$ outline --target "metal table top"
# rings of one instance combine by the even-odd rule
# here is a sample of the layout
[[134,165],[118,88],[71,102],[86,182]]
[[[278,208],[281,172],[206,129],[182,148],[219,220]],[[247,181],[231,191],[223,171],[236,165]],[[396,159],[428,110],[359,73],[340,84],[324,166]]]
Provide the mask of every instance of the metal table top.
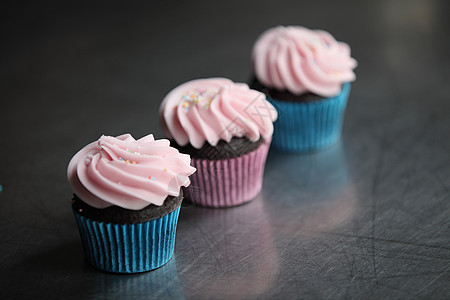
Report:
[[[0,120],[3,134],[0,150],[0,237],[0,295],[5,299],[43,298],[48,299],[146,299],[150,298],[199,299],[299,298],[326,299],[393,299],[450,298],[450,84],[449,3],[444,1],[372,1],[363,3],[347,1],[285,2],[225,2],[217,5],[203,0],[180,4],[149,4],[140,7],[91,4],[8,4],[3,21]],[[159,103],[170,89],[190,79],[221,76],[244,82],[251,78],[251,46],[262,31],[277,24],[297,24],[329,31],[338,39],[352,45],[352,54],[359,62],[347,109],[342,142],[324,151],[294,156],[271,150],[267,161],[263,190],[250,204],[228,209],[209,209],[183,204],[177,231],[175,254],[168,264],[152,272],[133,275],[115,275],[97,271],[85,262],[70,202],[72,193],[66,179],[66,168],[69,160],[76,151],[102,134],[117,135],[128,132],[137,138],[150,133],[163,138],[157,115]]]

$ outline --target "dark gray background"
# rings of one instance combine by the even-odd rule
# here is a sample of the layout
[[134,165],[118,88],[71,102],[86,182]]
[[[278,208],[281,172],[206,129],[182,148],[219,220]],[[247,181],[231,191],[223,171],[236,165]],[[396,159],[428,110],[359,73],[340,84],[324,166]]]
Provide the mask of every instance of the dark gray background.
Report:
[[[234,298],[395,299],[450,298],[450,85],[450,30],[448,1],[381,1],[242,1],[165,3],[131,4],[1,4],[1,102],[0,195],[0,294],[2,299],[46,298],[73,299],[90,298],[110,299],[139,298]],[[277,24],[296,24],[329,31],[339,40],[349,43],[359,64],[348,106],[342,143],[323,152],[304,155],[286,155],[271,151],[267,162],[263,192],[252,203],[237,208],[217,210],[184,206],[180,217],[174,258],[162,269],[138,275],[115,275],[99,272],[85,263],[70,204],[72,193],[66,179],[66,168],[69,160],[76,151],[102,134],[116,135],[128,132],[138,138],[149,133],[162,137],[157,115],[158,106],[165,94],[177,85],[191,79],[220,75],[245,83],[251,74],[251,46],[262,31]]]

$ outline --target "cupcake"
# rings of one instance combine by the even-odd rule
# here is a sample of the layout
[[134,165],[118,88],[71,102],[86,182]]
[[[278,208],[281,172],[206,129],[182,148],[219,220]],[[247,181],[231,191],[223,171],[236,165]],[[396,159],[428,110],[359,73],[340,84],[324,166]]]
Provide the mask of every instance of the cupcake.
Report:
[[103,136],[97,141],[89,144],[79,151],[71,160],[68,167],[68,180],[74,192],[72,207],[87,260],[93,266],[101,270],[117,273],[134,273],[148,271],[159,267],[168,262],[173,255],[177,222],[183,196],[181,187],[188,187],[190,183],[189,176],[196,171],[190,164],[190,157],[169,146],[169,140],[155,140],[151,134],[136,141],[129,133],[117,137]]
[[294,152],[304,152],[318,150],[331,146],[340,139],[346,105],[350,90],[350,83],[356,79],[353,70],[358,64],[350,55],[350,49],[348,45],[337,41],[327,32],[318,30],[311,30],[298,26],[279,26],[270,29],[263,33],[256,42],[253,49],[253,62],[254,74],[251,84],[252,88],[265,92],[269,101],[276,107],[280,115],[274,125],[273,146],[282,150]]
[[252,200],[261,191],[265,162],[273,131],[273,122],[277,117],[276,109],[267,101],[264,94],[255,90],[249,89],[248,85],[243,83],[234,83],[230,80],[223,78],[211,78],[190,81],[175,88],[164,98],[160,108],[160,119],[165,133],[172,141],[172,145],[183,153],[188,153],[192,159],[192,165],[198,170],[191,178],[192,183],[185,191],[185,197],[195,204],[208,207],[229,207],[239,205]]

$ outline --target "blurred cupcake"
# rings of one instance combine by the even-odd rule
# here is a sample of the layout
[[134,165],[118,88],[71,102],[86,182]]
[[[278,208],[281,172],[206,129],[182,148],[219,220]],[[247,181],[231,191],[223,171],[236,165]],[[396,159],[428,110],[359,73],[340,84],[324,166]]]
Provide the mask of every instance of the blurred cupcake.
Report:
[[68,167],[68,180],[75,194],[72,203],[72,207],[80,234],[86,257],[89,263],[100,270],[118,273],[134,273],[148,271],[159,267],[168,262],[173,255],[177,221],[183,197],[181,187],[187,187],[190,183],[188,176],[195,172],[195,168],[190,166],[190,157],[169,146],[169,140],[155,140],[151,134],[136,141],[129,133],[117,137],[103,136],[97,141],[87,145],[72,157]]
[[280,116],[274,125],[275,129],[272,143],[274,147],[282,150],[294,152],[304,152],[318,150],[332,145],[340,139],[346,105],[350,90],[350,82],[355,80],[353,69],[357,66],[357,62],[350,55],[350,49],[348,45],[337,41],[327,32],[318,30],[311,30],[298,26],[280,26],[270,29],[263,33],[256,42],[253,49],[254,76],[250,87],[265,92],[268,96],[268,100],[279,110]]
[[251,90],[246,84],[233,82],[224,78],[209,78],[190,81],[179,86],[170,92],[163,101],[160,108],[160,119],[166,135],[173,141],[173,146],[192,157],[192,164],[198,171],[191,177],[192,183],[185,191],[185,197],[197,205],[212,207],[229,207],[242,204],[253,199],[261,191],[265,162],[273,131],[273,122],[277,117],[277,113],[273,106],[266,100],[265,95],[255,90]]

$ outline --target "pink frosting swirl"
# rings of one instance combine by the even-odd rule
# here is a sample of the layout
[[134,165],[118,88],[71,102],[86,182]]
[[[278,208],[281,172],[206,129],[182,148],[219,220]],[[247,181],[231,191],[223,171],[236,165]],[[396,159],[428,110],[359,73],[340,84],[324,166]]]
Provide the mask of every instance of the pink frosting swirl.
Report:
[[259,81],[268,87],[283,90],[287,90],[297,95],[307,92],[311,92],[326,97],[337,95],[341,90],[342,83],[356,80],[353,70],[357,65],[357,61],[350,56],[350,47],[346,44],[335,40],[333,36],[322,30],[311,30],[298,26],[279,26],[265,31],[256,42],[253,49],[253,61],[255,74]]
[[179,153],[177,149],[169,146],[169,139],[155,140],[153,135],[148,135],[136,141],[129,133],[117,137],[103,136],[97,141],[89,144],[79,151],[71,160],[68,167],[68,180],[76,195],[89,205],[98,208],[105,208],[114,205],[133,210],[139,210],[151,204],[161,206],[168,195],[173,196],[179,196],[180,186],[187,187],[190,183],[188,176],[195,172],[195,168],[190,166],[190,159],[189,155]]
[[244,136],[254,142],[262,138],[267,139],[271,137],[273,132],[273,122],[278,117],[275,109],[266,99],[264,94],[255,90],[249,89],[248,85],[243,83],[235,83],[228,79],[222,78],[209,78],[190,81],[175,88],[164,98],[160,108],[160,117],[165,132],[167,136],[174,139],[179,145],[183,146],[189,143],[196,148],[201,148],[206,141],[213,146],[217,145],[219,140],[230,141],[233,136],[238,137]]

